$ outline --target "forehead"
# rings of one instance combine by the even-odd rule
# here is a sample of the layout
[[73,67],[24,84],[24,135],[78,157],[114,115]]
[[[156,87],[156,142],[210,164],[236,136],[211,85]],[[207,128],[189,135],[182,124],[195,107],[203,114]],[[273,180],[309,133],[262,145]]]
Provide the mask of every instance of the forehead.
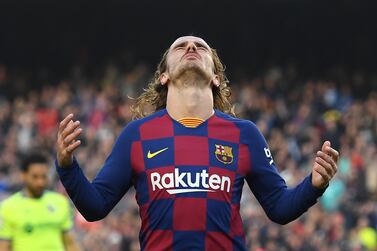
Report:
[[34,164],[30,164],[26,172],[30,174],[31,173],[36,174],[36,173],[40,174],[44,174],[48,172],[48,165],[45,163],[32,163]]
[[192,42],[200,43],[204,45],[209,48],[210,48],[208,44],[201,38],[193,36],[182,36],[184,37],[180,37],[174,41],[170,47],[171,48],[172,48],[176,45],[181,43]]

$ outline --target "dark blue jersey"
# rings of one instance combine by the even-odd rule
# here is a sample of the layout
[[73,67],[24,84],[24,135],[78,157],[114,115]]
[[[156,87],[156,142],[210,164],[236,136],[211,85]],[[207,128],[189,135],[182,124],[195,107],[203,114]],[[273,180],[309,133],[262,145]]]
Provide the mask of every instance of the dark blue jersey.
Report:
[[80,212],[87,220],[92,221],[104,218],[124,195],[131,186],[135,186],[142,224],[140,232],[140,242],[142,250],[246,250],[244,234],[240,213],[240,198],[245,180],[270,219],[281,224],[285,224],[297,218],[315,203],[323,191],[313,188],[310,175],[294,188],[287,188],[286,183],[278,172],[265,139],[252,122],[235,118],[218,111],[206,121],[195,128],[188,128],[172,119],[164,109],[142,119],[131,122],[122,131],[104,165],[92,182],[88,182],[75,159],[71,168],[57,168],[61,180],[72,200]]

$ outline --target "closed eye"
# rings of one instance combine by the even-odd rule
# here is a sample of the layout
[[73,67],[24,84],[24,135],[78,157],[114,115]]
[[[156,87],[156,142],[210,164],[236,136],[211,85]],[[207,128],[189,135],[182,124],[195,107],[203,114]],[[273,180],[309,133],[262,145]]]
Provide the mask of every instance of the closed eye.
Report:
[[172,49],[178,50],[185,49],[186,45],[186,42],[181,42],[183,43],[180,43],[173,47],[175,48]]
[[208,51],[209,50],[208,47],[203,44],[199,42],[195,42],[196,47],[199,49],[205,50]]

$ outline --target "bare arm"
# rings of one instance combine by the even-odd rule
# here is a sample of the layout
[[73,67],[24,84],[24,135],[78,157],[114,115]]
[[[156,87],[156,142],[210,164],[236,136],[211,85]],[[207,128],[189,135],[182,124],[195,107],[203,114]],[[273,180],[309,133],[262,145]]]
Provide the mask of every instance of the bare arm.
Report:
[[0,250],[5,251],[10,251],[11,249],[10,250],[11,246],[11,241],[9,240],[0,240]]
[[[81,251],[81,249],[79,245],[74,237],[72,232],[68,231],[67,232],[63,232],[62,236],[64,245],[66,251]],[[0,250],[2,250],[1,248]]]

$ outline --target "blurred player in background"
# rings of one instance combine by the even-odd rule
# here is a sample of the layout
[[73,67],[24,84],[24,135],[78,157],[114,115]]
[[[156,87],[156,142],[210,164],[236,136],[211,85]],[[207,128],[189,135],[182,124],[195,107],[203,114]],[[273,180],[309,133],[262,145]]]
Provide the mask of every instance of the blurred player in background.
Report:
[[[329,141],[324,142],[322,148],[318,151],[309,175],[294,188],[287,188],[285,181],[278,172],[267,144],[263,136],[252,122],[235,118],[229,98],[230,92],[224,72],[224,68],[215,50],[209,47],[203,39],[191,36],[179,37],[165,53],[152,81],[146,90],[138,99],[134,109],[135,117],[142,118],[129,123],[121,133],[103,167],[94,180],[89,183],[72,154],[82,143],[77,139],[81,133],[80,122],[73,120],[73,114],[68,115],[59,125],[57,144],[57,170],[64,186],[81,214],[89,221],[99,220],[106,216],[132,185],[135,187],[142,221],[140,240],[141,250],[246,250],[245,240],[239,208],[243,184],[245,180],[270,219],[281,224],[285,224],[297,218],[316,202],[323,193],[337,169],[338,152],[332,148]],[[153,113],[149,116],[146,111],[152,107]]]
[[13,195],[2,202],[0,208],[0,250],[3,251],[48,251],[79,251],[79,247],[70,231],[73,226],[72,213],[68,200],[64,196],[57,193],[46,190],[48,183],[48,173],[49,169],[47,160],[43,155],[37,154],[30,154],[24,159],[21,167],[23,179],[25,185],[23,190]]

